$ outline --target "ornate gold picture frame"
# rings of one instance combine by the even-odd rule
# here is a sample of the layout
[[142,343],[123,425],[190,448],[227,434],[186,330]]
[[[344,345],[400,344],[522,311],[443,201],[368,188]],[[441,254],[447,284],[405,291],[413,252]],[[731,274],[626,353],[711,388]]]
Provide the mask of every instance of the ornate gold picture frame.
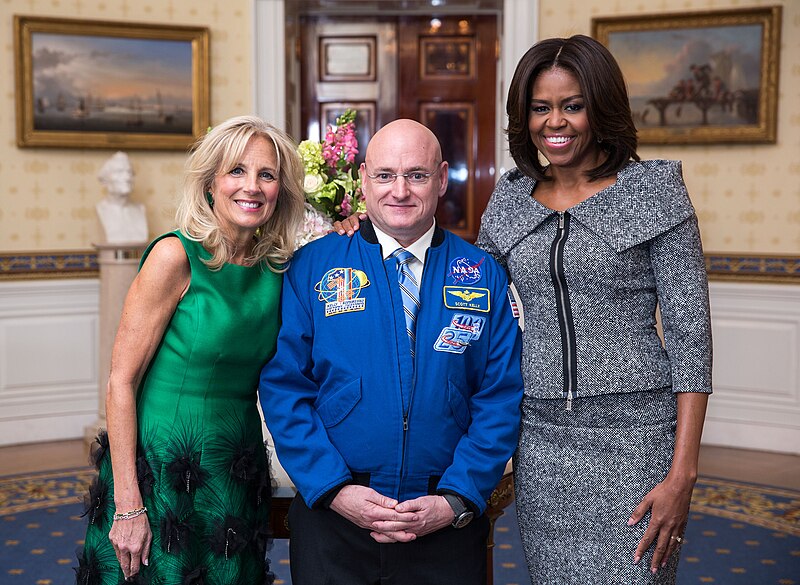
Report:
[[608,47],[619,63],[628,85],[632,111],[641,144],[746,143],[772,143],[776,142],[781,13],[781,6],[764,7],[689,13],[592,18],[592,35]]
[[208,129],[210,116],[209,63],[209,32],[207,28],[51,18],[15,15],[14,20],[14,38],[16,73],[17,140],[18,147],[61,147],[170,150],[185,150]]

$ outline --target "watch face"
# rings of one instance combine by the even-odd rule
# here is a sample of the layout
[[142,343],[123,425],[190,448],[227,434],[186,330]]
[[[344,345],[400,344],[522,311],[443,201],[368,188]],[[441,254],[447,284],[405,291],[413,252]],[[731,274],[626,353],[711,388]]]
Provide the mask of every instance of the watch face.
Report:
[[456,528],[462,528],[468,524],[473,518],[474,514],[470,511],[464,512],[455,519],[452,525]]

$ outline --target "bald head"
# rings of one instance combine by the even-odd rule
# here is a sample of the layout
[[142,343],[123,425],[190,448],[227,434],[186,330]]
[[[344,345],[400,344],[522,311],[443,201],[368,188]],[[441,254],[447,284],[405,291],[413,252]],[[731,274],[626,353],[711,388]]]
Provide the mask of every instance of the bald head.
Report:
[[[366,159],[360,170],[368,215],[377,228],[395,238],[403,246],[409,245],[418,239],[432,226],[439,198],[444,195],[447,187],[447,162],[442,161],[441,149],[438,139],[428,128],[418,122],[408,119],[399,119],[384,126],[370,139],[366,153]],[[397,174],[393,181],[387,182],[377,177],[390,177]],[[414,181],[410,182],[407,177],[411,174]]]
[[373,151],[385,148],[388,141],[393,149],[408,148],[418,153],[427,155],[433,163],[442,160],[440,144],[433,132],[419,122],[409,119],[398,119],[387,124],[375,133],[368,143],[366,154],[366,160],[368,165]]

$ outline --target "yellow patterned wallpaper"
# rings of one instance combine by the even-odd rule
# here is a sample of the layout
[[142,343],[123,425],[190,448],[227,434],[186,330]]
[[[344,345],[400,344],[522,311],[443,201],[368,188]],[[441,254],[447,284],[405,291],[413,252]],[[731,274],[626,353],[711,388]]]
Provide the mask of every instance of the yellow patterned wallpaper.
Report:
[[[13,19],[14,14],[84,19],[201,26],[210,27],[211,124],[252,110],[252,2],[248,0],[46,0],[0,0],[0,153],[0,252],[34,251],[89,250],[94,242],[102,241],[103,233],[94,206],[105,194],[96,176],[101,166],[114,150],[17,148],[15,134],[15,113]],[[145,151],[127,150],[136,174],[131,200],[146,204],[151,236],[173,228],[175,197],[180,185],[185,155],[178,151]]]
[[[95,175],[113,151],[64,149],[17,149],[15,141],[13,14],[207,26],[211,29],[211,123],[252,110],[252,0],[139,0],[0,0],[0,94],[0,252],[87,250],[103,236],[93,205],[105,195]],[[648,146],[641,149],[642,157],[681,159],[684,163],[684,173],[699,214],[706,251],[716,253],[800,254],[800,1],[675,0],[540,0],[540,33],[541,37],[590,34],[592,16],[703,10],[782,4],[783,8],[777,144],[769,145]],[[146,204],[151,235],[172,229],[175,195],[179,187],[184,155],[178,152],[128,151],[136,176],[132,200]]]
[[738,145],[647,146],[640,149],[642,158],[682,159],[685,178],[698,213],[705,252],[721,253],[800,254],[800,0],[742,1],[730,0],[639,0],[635,2],[619,0],[540,0],[540,37],[563,37],[575,34],[591,34],[591,18],[602,16],[700,11],[783,5],[779,83],[777,144]]

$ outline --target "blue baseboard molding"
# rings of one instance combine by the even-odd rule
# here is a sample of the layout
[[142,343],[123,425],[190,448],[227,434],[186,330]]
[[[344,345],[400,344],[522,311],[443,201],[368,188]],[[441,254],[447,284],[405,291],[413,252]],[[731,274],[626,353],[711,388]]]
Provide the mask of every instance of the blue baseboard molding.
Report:
[[720,254],[706,253],[705,258],[707,271],[710,279],[715,280],[736,280],[760,282],[791,283],[800,283],[800,256],[788,255],[729,254]]
[[0,253],[0,280],[18,280],[48,278],[97,278],[99,274],[98,256],[95,251],[52,251],[48,252],[32,252]]

